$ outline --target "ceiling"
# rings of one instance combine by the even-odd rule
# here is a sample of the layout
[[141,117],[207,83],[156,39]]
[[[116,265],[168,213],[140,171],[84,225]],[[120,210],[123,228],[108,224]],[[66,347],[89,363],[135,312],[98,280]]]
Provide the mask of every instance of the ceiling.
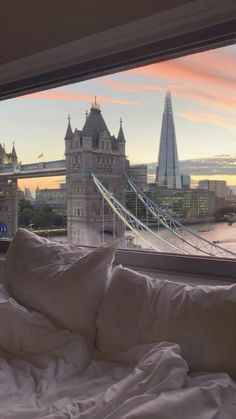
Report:
[[26,0],[9,0],[1,2],[0,7],[1,24],[0,25],[0,52],[0,65],[67,43],[137,20],[190,2],[190,0],[167,0],[163,1],[153,0],[131,0],[127,1],[101,0],[42,0],[38,1]]
[[9,0],[0,4],[0,100],[71,83],[158,61],[165,60],[235,42],[236,26],[236,0],[118,0],[39,0]]

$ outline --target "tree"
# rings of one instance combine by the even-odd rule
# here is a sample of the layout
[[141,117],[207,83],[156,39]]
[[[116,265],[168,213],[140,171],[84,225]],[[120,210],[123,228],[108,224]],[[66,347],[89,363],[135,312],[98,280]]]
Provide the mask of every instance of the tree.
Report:
[[57,227],[65,227],[66,225],[66,217],[64,217],[61,215],[55,214],[54,225]]
[[41,214],[39,213],[34,213],[34,215],[32,219],[32,222],[37,225],[41,228],[45,227],[44,226],[44,220]]
[[28,226],[33,220],[34,214],[35,214],[33,209],[26,207],[20,213],[20,215],[19,224],[23,226]]
[[43,227],[50,227],[54,226],[54,222],[55,214],[52,212],[48,211],[44,211],[42,212],[41,213],[41,214],[43,222]]
[[24,209],[28,208],[31,209],[33,209],[33,207],[30,201],[25,199],[21,199],[19,202],[19,209],[21,213]]
[[30,202],[24,199],[20,201],[20,208],[19,225],[25,227],[32,223],[37,225],[41,228],[48,228],[56,226],[57,227],[62,227],[66,226],[66,218],[62,216],[55,214],[52,209],[50,205],[45,205],[42,209],[34,208]]
[[42,212],[43,210],[43,212],[52,213],[53,211],[52,207],[50,205],[47,205],[43,206]]

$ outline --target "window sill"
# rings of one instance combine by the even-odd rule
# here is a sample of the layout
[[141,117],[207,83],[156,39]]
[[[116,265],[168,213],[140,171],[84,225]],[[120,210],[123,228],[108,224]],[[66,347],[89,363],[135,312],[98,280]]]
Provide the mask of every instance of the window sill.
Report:
[[[120,249],[116,252],[115,261],[116,265],[121,264],[126,267],[143,273],[155,278],[170,280],[170,281],[186,283],[191,285],[202,284],[218,285],[227,284],[231,284],[236,282],[236,259],[211,258],[198,256],[182,255],[132,250],[124,250]],[[0,240],[0,264],[4,261],[10,240]],[[92,250],[94,247],[86,247]]]

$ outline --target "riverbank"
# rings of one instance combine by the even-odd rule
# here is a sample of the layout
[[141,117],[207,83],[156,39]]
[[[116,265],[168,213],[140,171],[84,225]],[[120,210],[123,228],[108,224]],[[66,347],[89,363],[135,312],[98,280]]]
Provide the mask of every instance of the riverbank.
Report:
[[66,228],[60,229],[44,229],[30,230],[32,231],[36,234],[40,236],[49,238],[56,237],[67,236],[67,230]]

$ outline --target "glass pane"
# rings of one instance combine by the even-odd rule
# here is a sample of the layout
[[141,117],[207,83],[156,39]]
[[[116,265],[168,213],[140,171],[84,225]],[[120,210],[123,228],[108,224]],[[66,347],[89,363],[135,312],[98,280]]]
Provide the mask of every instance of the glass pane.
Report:
[[114,237],[120,237],[120,247],[136,249],[208,256],[236,257],[236,172],[235,168],[236,126],[235,122],[236,104],[235,72],[236,62],[236,45],[151,65],[80,83],[29,95],[0,103],[2,119],[1,130],[0,163],[0,234],[2,238],[13,237],[19,225],[51,238],[83,245],[97,245]]

